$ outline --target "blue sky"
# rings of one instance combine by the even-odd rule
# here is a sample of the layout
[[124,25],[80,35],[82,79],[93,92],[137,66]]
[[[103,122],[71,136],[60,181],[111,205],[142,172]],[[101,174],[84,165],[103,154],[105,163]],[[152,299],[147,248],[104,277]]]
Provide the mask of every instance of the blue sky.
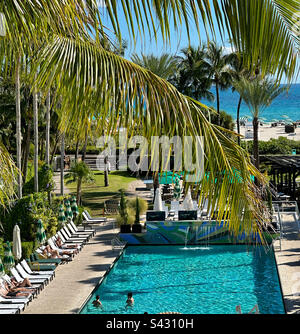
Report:
[[[126,20],[123,14],[123,11],[119,10],[119,20],[120,26],[122,30],[122,38],[128,41],[128,47],[126,51],[125,57],[129,59],[132,53],[142,54],[140,53],[149,54],[153,54],[158,56],[164,53],[174,54],[179,55],[182,48],[187,47],[189,43],[187,34],[184,26],[177,32],[172,26],[171,33],[171,40],[169,44],[164,43],[159,33],[158,40],[156,42],[153,33],[151,37],[147,30],[143,39],[138,37],[135,46],[132,40],[128,31]],[[200,42],[198,33],[196,27],[190,29],[191,45],[198,46]],[[106,10],[101,4],[103,0],[98,0],[98,2],[102,8],[103,14],[104,22],[109,29],[111,29],[111,24],[110,26],[109,20],[105,14]],[[206,42],[206,35],[205,30],[203,24],[200,24],[200,35],[201,41]],[[224,46],[228,51],[232,49],[228,41],[228,37],[224,36]],[[222,44],[221,36],[217,35],[216,38],[218,43]],[[297,81],[297,83],[300,83],[300,76]],[[286,81],[283,79],[283,83]]]

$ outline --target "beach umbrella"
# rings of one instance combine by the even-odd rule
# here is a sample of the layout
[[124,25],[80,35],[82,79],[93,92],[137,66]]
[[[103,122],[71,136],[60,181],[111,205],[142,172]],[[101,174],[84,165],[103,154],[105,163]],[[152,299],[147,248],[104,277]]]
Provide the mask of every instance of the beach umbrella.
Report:
[[4,275],[5,273],[3,264],[1,258],[0,259],[0,277]]
[[37,223],[37,230],[36,237],[37,241],[41,244],[44,244],[46,241],[46,235],[44,227],[42,222],[40,218]]
[[185,210],[193,210],[194,208],[194,207],[191,195],[190,186],[186,195],[182,205]]
[[158,187],[156,190],[154,204],[153,210],[156,211],[163,211],[163,207],[162,202],[160,190]]
[[67,221],[65,214],[64,208],[65,207],[61,204],[59,208],[59,215],[58,220],[61,224],[63,226]]
[[70,205],[70,201],[68,199],[66,202],[65,200],[65,204],[66,210],[65,215],[67,219],[68,221],[68,219],[72,220],[73,218],[73,213]]
[[79,213],[79,212],[77,204],[76,198],[77,197],[73,196],[71,202],[71,209],[73,213],[74,216],[75,214],[75,218]]
[[4,245],[4,254],[3,263],[5,267],[7,270],[13,267],[14,267],[15,263],[13,255],[11,249],[10,243],[7,241]]
[[22,249],[21,242],[20,229],[18,225],[16,224],[13,231],[13,253],[14,257],[18,260],[20,260],[22,256]]
[[173,195],[174,193],[174,198],[177,200],[181,199],[180,198],[181,192],[180,181],[178,177],[176,177],[175,181],[174,190]]

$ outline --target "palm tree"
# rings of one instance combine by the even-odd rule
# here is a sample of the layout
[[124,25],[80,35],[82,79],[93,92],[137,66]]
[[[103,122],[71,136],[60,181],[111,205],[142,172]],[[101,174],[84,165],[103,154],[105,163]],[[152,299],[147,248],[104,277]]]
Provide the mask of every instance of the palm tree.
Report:
[[210,101],[214,101],[214,96],[210,89],[211,89],[212,81],[209,77],[208,74],[209,67],[205,59],[205,47],[203,46],[198,48],[190,47],[186,48],[181,51],[183,55],[180,59],[180,63],[178,72],[173,81],[178,90],[184,94],[192,97],[198,100],[204,98]]
[[231,75],[230,64],[231,56],[224,53],[224,49],[222,46],[218,46],[215,42],[211,42],[207,46],[205,54],[207,63],[206,67],[209,74],[208,75],[212,82],[215,86],[216,92],[217,108],[218,120],[217,124],[220,125],[220,95],[219,97],[220,90],[227,89],[231,86]]
[[153,73],[164,79],[168,80],[171,76],[173,76],[176,71],[178,66],[178,62],[177,58],[171,55],[165,53],[160,56],[156,56],[152,54],[150,55],[146,55],[142,54],[141,57],[134,53],[131,57],[131,60],[138,65],[143,67],[144,68],[149,70]]
[[234,83],[234,86],[239,93],[241,97],[245,102],[248,106],[253,116],[253,132],[254,136],[253,141],[253,150],[254,164],[258,170],[259,168],[259,153],[258,138],[259,122],[259,118],[266,107],[268,107],[278,95],[280,95],[286,88],[276,85],[271,79],[265,78],[257,77],[253,79],[242,78]]
[[[36,83],[39,90],[45,94],[54,83],[59,83],[58,95],[63,97],[64,119],[69,120],[62,128],[67,131],[74,119],[81,119],[82,113],[79,106],[87,102],[90,106],[90,118],[95,117],[99,125],[99,131],[105,130],[109,133],[118,124],[142,125],[147,137],[161,133],[162,128],[167,135],[175,134],[196,136],[200,133],[204,138],[207,157],[205,167],[209,172],[209,178],[203,181],[202,193],[209,194],[212,205],[219,204],[221,216],[224,212],[226,203],[230,203],[230,213],[231,229],[237,233],[242,225],[244,230],[248,228],[260,231],[259,223],[262,219],[262,208],[257,203],[255,190],[247,185],[251,183],[251,174],[257,177],[264,185],[265,179],[251,164],[245,151],[224,135],[219,128],[208,123],[201,110],[204,106],[200,103],[179,93],[172,85],[138,66],[104,49],[97,43],[104,33],[104,25],[95,0],[78,1],[74,0],[43,2],[43,7],[38,0],[26,1],[16,0],[12,2],[1,2],[0,9],[6,19],[8,32],[5,46],[11,43],[15,50],[23,50],[25,45],[33,42],[39,44],[39,51],[33,60],[32,73],[40,69]],[[212,9],[215,10],[220,27],[225,28],[237,50],[246,54],[245,64],[257,63],[258,58],[262,59],[262,73],[271,72],[280,77],[286,67],[290,78],[294,73],[296,64],[295,49],[300,44],[292,32],[293,21],[291,17],[299,10],[297,2],[290,0],[263,0],[259,2],[248,0],[230,0],[214,1],[212,7],[201,1],[185,1],[169,0],[149,1],[147,6],[138,0],[132,0],[129,7],[127,0],[120,3],[132,36],[136,39],[136,26],[133,21],[138,22],[138,31],[143,35],[147,31],[157,36],[160,30],[165,41],[170,41],[171,28],[169,21],[176,27],[183,21],[188,33],[192,17],[200,34],[199,21],[199,12],[206,27],[213,29]],[[117,12],[115,0],[105,0],[108,16],[118,39],[122,38]],[[240,171],[243,180],[242,184],[222,182],[221,178],[216,182],[217,177],[226,171],[231,175],[233,169]],[[243,29],[244,22],[248,23],[250,29]],[[240,212],[245,212],[241,223]],[[107,119],[111,120],[107,128]],[[79,120],[78,127],[83,124]]]
[[81,194],[82,184],[87,183],[93,183],[95,180],[93,172],[90,169],[84,162],[75,162],[71,167],[69,173],[65,174],[65,179],[69,180],[66,183],[68,184],[73,182],[77,182],[77,204],[80,205],[81,203]]
[[[243,78],[250,78],[250,73],[248,69],[244,66],[243,60],[243,56],[237,53],[238,52],[233,52],[231,55],[230,65],[231,67],[232,87],[232,91],[236,91],[234,84],[236,82],[237,82]],[[237,132],[240,136],[240,110],[242,102],[242,96],[240,95],[238,104],[237,109],[237,122],[236,120],[237,126]],[[238,137],[238,144],[241,145],[241,140],[239,136]]]

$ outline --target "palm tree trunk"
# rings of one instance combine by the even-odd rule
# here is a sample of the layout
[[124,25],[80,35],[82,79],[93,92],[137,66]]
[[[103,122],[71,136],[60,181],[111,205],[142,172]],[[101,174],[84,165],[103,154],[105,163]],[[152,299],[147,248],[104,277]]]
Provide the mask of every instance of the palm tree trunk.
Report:
[[77,140],[76,144],[75,153],[75,162],[78,162],[79,150],[79,142],[81,141]]
[[219,89],[219,84],[217,80],[216,81],[216,89],[217,105],[217,124],[219,125],[221,124],[220,113],[220,104]]
[[33,97],[33,112],[34,132],[34,192],[38,192],[39,187],[38,182],[38,166],[39,154],[38,156],[39,151],[38,128],[38,98],[36,90],[36,88],[34,88]]
[[[240,134],[240,110],[242,102],[242,98],[240,95],[239,104],[238,102],[237,117],[237,133]],[[238,145],[241,145],[241,140],[239,136],[238,139]]]
[[253,141],[253,150],[254,164],[257,169],[259,169],[259,155],[258,136],[259,122],[257,117],[254,117],[253,122],[253,136],[254,134]]
[[80,205],[81,205],[81,189],[82,179],[80,178],[78,178],[77,185],[77,204]]
[[45,161],[47,165],[50,165],[50,106],[51,108],[50,101],[50,91],[49,91],[47,96],[46,103],[46,140],[45,157]]
[[23,182],[25,183],[26,181],[28,169],[28,162],[30,150],[30,144],[31,132],[32,120],[30,119],[29,118],[27,128],[26,141],[24,153],[23,166],[22,170],[23,174]]
[[85,141],[83,149],[82,160],[84,162],[86,158],[86,154],[88,139],[88,132],[86,129],[85,137]]
[[17,166],[19,170],[18,173],[18,196],[21,200],[22,196],[22,176],[21,167],[22,169],[21,160],[21,144],[22,140],[21,135],[21,107],[20,86],[20,75],[21,59],[22,58],[18,57],[16,67],[16,76],[15,80],[16,80],[15,84],[16,88],[16,154]]
[[52,165],[54,157],[54,156],[56,153],[57,147],[59,142],[60,136],[59,134],[56,134],[55,142],[51,155],[50,161],[50,165]]
[[61,166],[60,176],[61,194],[63,197],[64,193],[64,164],[65,146],[65,135],[63,132],[61,140]]

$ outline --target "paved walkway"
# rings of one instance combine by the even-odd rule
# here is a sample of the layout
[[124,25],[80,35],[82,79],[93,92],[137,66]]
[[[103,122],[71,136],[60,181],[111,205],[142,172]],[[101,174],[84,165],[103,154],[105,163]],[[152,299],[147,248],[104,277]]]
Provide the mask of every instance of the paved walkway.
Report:
[[284,237],[281,243],[281,252],[279,248],[279,241],[276,241],[274,245],[276,250],[275,255],[277,263],[279,275],[281,283],[283,296],[287,314],[300,314],[300,238],[298,225],[292,214],[286,214],[282,217]]
[[97,233],[84,247],[80,253],[74,257],[73,261],[67,264],[59,265],[56,270],[56,276],[43,291],[39,294],[37,298],[32,301],[22,314],[77,314],[80,308],[92,292],[96,285],[104,275],[119,254],[119,251],[113,251],[111,245],[111,239],[118,230],[113,230],[112,223],[108,222],[105,226],[95,226]]
[[[58,195],[61,195],[61,176],[60,172],[55,172],[53,175],[53,180],[55,183],[55,188],[54,193]],[[70,192],[70,191],[66,185],[64,183],[64,194],[69,194]],[[64,172],[64,176],[66,173],[68,172]]]

